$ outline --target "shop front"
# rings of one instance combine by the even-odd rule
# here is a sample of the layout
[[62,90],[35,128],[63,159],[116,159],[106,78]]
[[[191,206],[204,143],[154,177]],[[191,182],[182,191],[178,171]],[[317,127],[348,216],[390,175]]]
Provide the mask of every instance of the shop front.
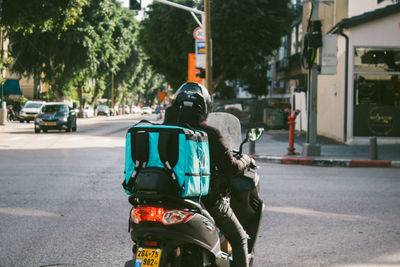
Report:
[[354,48],[353,95],[353,108],[353,137],[375,136],[386,137],[400,137],[400,47],[357,47]]

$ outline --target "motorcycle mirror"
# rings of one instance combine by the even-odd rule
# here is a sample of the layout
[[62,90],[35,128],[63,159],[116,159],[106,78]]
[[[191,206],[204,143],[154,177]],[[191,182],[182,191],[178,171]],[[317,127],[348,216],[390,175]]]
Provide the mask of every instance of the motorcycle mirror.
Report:
[[247,141],[253,141],[253,142],[257,140],[261,137],[263,132],[264,132],[264,128],[252,128],[247,132],[246,137]]
[[264,128],[260,128],[262,127],[258,128],[253,128],[249,129],[246,135],[246,137],[240,145],[239,151],[239,155],[240,153],[241,155],[243,146],[246,142],[253,141],[253,142],[257,140],[261,137],[263,132],[264,132]]

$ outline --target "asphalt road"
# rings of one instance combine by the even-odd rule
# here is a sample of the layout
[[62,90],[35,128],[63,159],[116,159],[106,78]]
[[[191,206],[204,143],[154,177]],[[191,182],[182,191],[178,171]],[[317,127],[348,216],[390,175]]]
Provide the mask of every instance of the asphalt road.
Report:
[[[77,133],[54,132],[33,134],[33,124],[14,124],[12,130],[0,133],[0,267],[19,266],[123,266],[124,262],[131,257],[131,243],[128,231],[128,217],[130,206],[122,189],[124,154],[124,137],[126,129],[140,118],[136,116],[105,119],[80,120]],[[267,164],[260,164],[261,192],[266,205],[256,248],[256,266],[400,266],[400,169],[328,168]]]
[[400,170],[384,168],[348,168],[314,167],[285,165],[263,164],[260,172],[262,176],[262,195],[266,205],[258,242],[256,256],[258,266],[347,266],[351,267],[366,266],[400,266]]

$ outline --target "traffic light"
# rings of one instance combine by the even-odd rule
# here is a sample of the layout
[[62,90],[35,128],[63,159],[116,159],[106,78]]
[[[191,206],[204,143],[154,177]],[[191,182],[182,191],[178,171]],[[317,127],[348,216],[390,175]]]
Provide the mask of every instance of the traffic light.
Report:
[[206,73],[205,69],[200,69],[200,72],[196,74],[196,76],[201,78],[204,79],[206,75]]
[[132,10],[137,10],[137,11],[141,10],[141,0],[129,0],[129,9]]

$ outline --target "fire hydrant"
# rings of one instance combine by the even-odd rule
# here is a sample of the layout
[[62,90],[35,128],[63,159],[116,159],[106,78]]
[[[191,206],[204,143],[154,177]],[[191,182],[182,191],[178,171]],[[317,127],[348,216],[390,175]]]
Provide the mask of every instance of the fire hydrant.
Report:
[[291,109],[288,108],[284,110],[286,111],[284,112],[288,113],[289,134],[289,140],[288,155],[295,155],[294,141],[294,137],[295,121],[297,116],[300,112],[300,110],[296,109],[292,115],[291,110]]

